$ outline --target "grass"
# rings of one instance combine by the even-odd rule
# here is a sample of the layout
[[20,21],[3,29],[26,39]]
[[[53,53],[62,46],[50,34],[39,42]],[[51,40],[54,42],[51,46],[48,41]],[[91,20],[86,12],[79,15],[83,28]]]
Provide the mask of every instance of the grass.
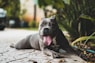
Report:
[[17,29],[21,29],[28,30],[32,30],[37,31],[39,29],[37,28],[28,27],[26,28],[14,28]]

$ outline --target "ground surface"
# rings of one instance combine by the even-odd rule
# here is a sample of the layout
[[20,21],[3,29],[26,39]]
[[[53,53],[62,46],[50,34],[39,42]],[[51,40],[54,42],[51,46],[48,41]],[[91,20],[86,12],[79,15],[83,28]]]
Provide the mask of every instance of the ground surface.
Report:
[[20,40],[28,35],[33,34],[38,32],[36,31],[28,31],[30,30],[26,31],[28,30],[13,29],[5,29],[4,31],[0,31],[0,63],[86,63],[84,61],[77,56],[73,55],[71,55],[67,58],[54,59],[51,57],[41,54],[41,52],[33,49],[27,50],[17,50],[13,48],[8,47],[13,43],[16,43]]

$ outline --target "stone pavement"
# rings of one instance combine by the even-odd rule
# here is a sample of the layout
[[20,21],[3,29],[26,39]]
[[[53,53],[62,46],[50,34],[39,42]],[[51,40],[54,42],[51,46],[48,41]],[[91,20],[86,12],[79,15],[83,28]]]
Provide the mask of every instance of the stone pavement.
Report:
[[13,29],[5,29],[4,31],[0,31],[0,63],[85,63],[82,59],[77,56],[73,55],[69,55],[71,56],[67,58],[53,59],[52,57],[48,56],[45,55],[41,53],[42,52],[37,50],[31,49],[21,50],[17,50],[13,48],[10,48],[10,46],[12,43],[16,43],[20,40],[28,35],[33,34],[38,32],[36,31],[28,31],[30,30],[26,31],[28,30]]

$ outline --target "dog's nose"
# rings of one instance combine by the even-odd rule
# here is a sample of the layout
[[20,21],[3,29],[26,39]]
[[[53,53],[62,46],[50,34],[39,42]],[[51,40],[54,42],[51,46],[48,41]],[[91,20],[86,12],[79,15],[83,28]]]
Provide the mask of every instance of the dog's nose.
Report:
[[46,28],[44,30],[44,35],[48,35],[49,34],[49,30],[50,29]]

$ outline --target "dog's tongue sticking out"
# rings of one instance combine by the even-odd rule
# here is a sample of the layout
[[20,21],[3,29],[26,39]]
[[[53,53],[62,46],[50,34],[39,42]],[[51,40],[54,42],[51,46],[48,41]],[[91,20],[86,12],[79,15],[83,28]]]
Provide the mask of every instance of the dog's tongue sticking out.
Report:
[[53,39],[49,36],[44,36],[43,39],[44,44],[48,46],[51,44],[52,40]]

